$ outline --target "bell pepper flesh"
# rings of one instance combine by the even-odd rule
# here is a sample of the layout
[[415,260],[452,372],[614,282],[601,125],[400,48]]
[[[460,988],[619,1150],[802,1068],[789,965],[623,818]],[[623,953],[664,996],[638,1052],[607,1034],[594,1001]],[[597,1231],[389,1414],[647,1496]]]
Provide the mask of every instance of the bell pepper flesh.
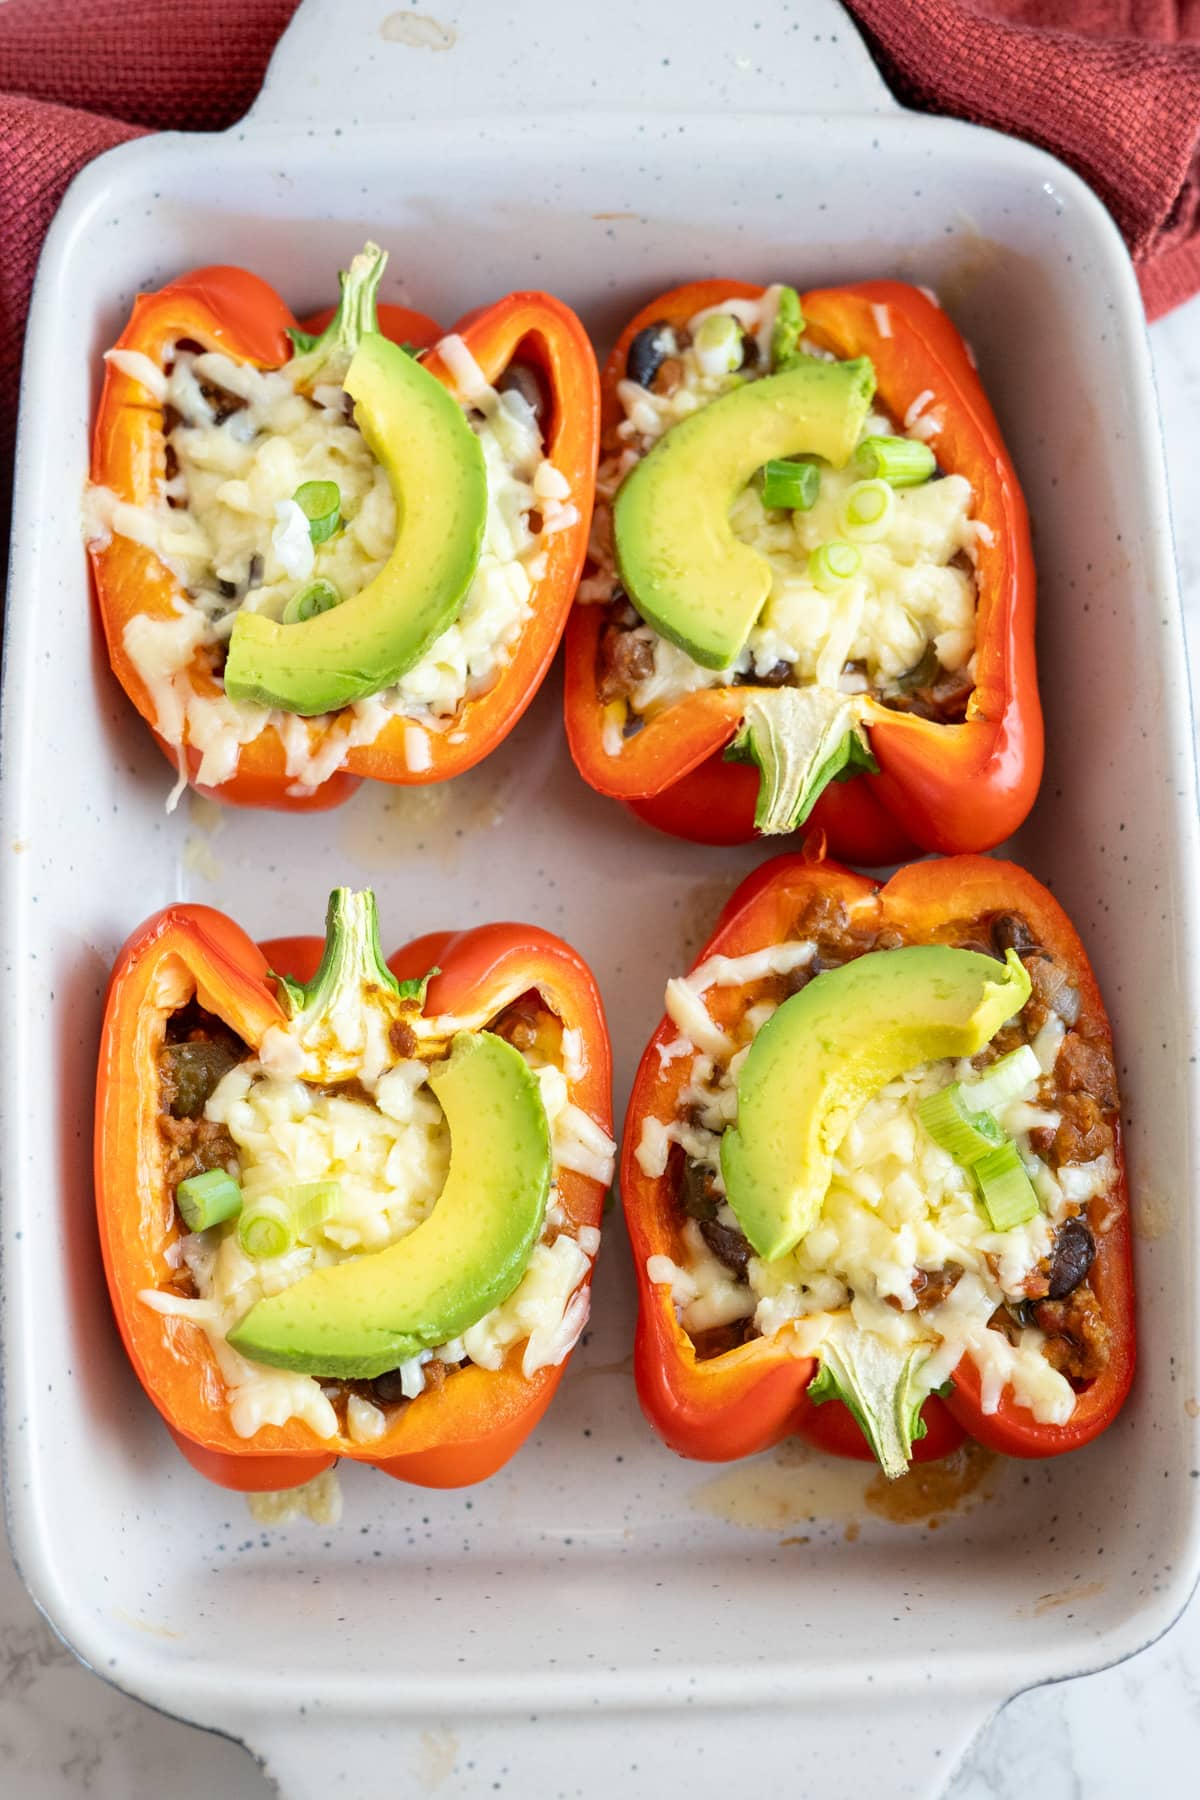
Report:
[[[549,399],[549,417],[542,422],[544,454],[565,477],[580,519],[545,540],[545,569],[531,596],[532,611],[509,660],[490,689],[461,703],[453,731],[428,732],[430,762],[418,772],[407,767],[404,719],[392,719],[372,742],[352,748],[341,767],[311,793],[296,793],[276,728],[268,726],[241,748],[235,773],[218,787],[201,789],[227,804],[297,811],[323,810],[342,803],[365,777],[401,786],[443,781],[476,765],[508,735],[537,693],[557,649],[585,555],[591,516],[599,422],[598,377],[593,349],[576,314],[548,293],[520,292],[466,314],[453,326],[489,382],[496,383],[516,358],[537,368]],[[171,345],[184,338],[260,368],[280,367],[290,359],[289,329],[320,333],[335,314],[331,306],[298,324],[276,290],[247,270],[215,265],[184,274],[154,294],[139,296],[115,348],[139,351],[160,368]],[[136,614],[173,618],[182,592],[175,577],[151,550],[115,534],[108,543],[89,546],[96,595],[113,673],[153,731],[157,720],[153,701],[124,645],[125,627]],[[135,505],[149,501],[165,472],[161,406],[139,382],[107,363],[93,440],[91,479]],[[427,314],[383,302],[378,307],[379,329],[389,339],[429,352],[424,365],[452,389],[451,373],[432,350],[444,332]],[[221,688],[198,659],[188,677],[198,692],[217,696]],[[308,725],[310,748],[338,726],[336,714]],[[185,746],[186,771],[194,787],[201,753]],[[154,731],[173,766],[181,753]]]
[[[829,854],[874,867],[926,850],[949,854],[994,848],[1020,824],[1032,805],[1042,776],[1043,736],[1034,651],[1035,579],[1026,508],[1010,457],[963,340],[942,310],[916,288],[894,281],[870,281],[801,295],[807,337],[842,358],[869,357],[877,371],[879,403],[900,420],[923,392],[933,392],[926,409],[945,421],[934,443],[943,470],[963,474],[973,485],[972,516],[988,528],[977,545],[977,677],[965,722],[942,725],[872,703],[866,710],[866,732],[880,771],[825,790],[809,815],[808,830],[823,831]],[[612,757],[605,747],[607,712],[598,690],[597,659],[606,608],[576,602],[566,632],[565,722],[572,755],[584,779],[659,830],[704,843],[751,841],[759,783],[754,770],[723,759],[740,725],[745,689],[703,689],[685,696],[651,719]],[[698,311],[733,298],[760,299],[762,287],[738,281],[705,280],[672,290],[647,304],[624,329],[602,372],[602,444],[611,448],[623,411],[616,392],[633,336],[657,320],[683,327]]]
[[[485,1479],[503,1465],[532,1431],[550,1403],[566,1365],[521,1374],[519,1345],[497,1372],[466,1363],[436,1392],[428,1391],[399,1409],[383,1439],[364,1447],[344,1435],[323,1441],[300,1421],[264,1426],[249,1440],[233,1432],[219,1371],[204,1333],[187,1321],[158,1313],[137,1298],[142,1289],[168,1286],[173,1273],[165,1255],[179,1237],[174,1201],[161,1176],[157,1055],[169,1015],[191,998],[229,1025],[252,1049],[287,1018],[269,969],[282,969],[300,983],[316,975],[324,945],[319,937],[278,938],[258,946],[225,915],[204,906],[175,905],[149,918],[123,946],[110,982],[99,1055],[94,1164],[101,1249],[116,1322],[136,1374],[187,1459],[211,1481],[243,1491],[277,1490],[309,1481],[341,1457],[372,1464],[398,1479],[433,1487],[454,1487]],[[435,965],[424,1008],[429,1015],[493,1017],[530,988],[538,990],[548,1008],[582,1036],[583,1068],[569,1080],[570,1099],[606,1130],[611,1131],[611,1062],[603,1007],[589,970],[567,943],[536,927],[507,924],[434,934],[415,940],[387,961],[398,981],[418,981]],[[559,1202],[571,1226],[600,1226],[605,1189],[599,1181],[560,1167],[556,1179]]]
[[[647,1046],[634,1082],[624,1126],[620,1186],[640,1294],[634,1367],[640,1400],[650,1423],[670,1448],[687,1457],[721,1462],[756,1453],[793,1434],[836,1454],[870,1457],[862,1432],[840,1400],[815,1405],[807,1390],[819,1367],[816,1359],[795,1353],[787,1327],[703,1361],[676,1315],[669,1285],[650,1281],[646,1261],[659,1254],[681,1262],[682,1215],[670,1175],[647,1177],[635,1154],[646,1118],[670,1121],[691,1074],[688,1057],[662,1062],[658,1052],[679,1030],[665,1018]],[[1107,1018],[1085,951],[1061,907],[1033,877],[1015,865],[972,854],[905,867],[884,885],[834,864],[796,854],[770,859],[737,888],[695,964],[717,954],[735,958],[786,940],[803,905],[816,894],[851,905],[872,899],[878,926],[901,925],[911,941],[932,941],[947,922],[1017,911],[1027,920],[1037,940],[1067,969],[1080,997],[1079,1024],[1107,1038]],[[927,1434],[912,1446],[917,1462],[944,1455],[966,1436],[1015,1457],[1051,1456],[1087,1444],[1111,1423],[1129,1390],[1136,1360],[1128,1190],[1118,1124],[1113,1152],[1117,1173],[1115,1220],[1099,1237],[1089,1278],[1110,1334],[1110,1357],[1104,1371],[1079,1392],[1071,1418],[1063,1425],[1041,1424],[1005,1390],[997,1412],[982,1411],[980,1377],[970,1357],[960,1359],[947,1396],[930,1395],[921,1411]]]

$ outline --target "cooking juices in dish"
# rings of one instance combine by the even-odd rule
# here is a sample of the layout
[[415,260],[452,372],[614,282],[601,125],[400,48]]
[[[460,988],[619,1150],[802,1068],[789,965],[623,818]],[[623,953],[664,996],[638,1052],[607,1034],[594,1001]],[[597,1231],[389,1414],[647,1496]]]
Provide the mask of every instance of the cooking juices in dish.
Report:
[[485,1478],[510,1457],[541,1417],[585,1323],[604,1192],[612,1176],[609,1050],[601,1003],[588,970],[567,944],[538,928],[508,925],[421,937],[383,964],[373,895],[334,890],[324,939],[278,939],[259,948],[226,917],[204,906],[176,905],[150,919],[126,944],[112,977],[102,1039],[97,1107],[96,1172],[101,1240],[116,1319],[139,1377],[185,1454],[209,1478],[246,1491],[298,1485],[344,1455],[424,1485],[453,1486]]
[[592,503],[598,422],[597,378],[593,351],[575,315],[548,294],[518,293],[469,316],[445,337],[426,315],[375,302],[385,255],[370,244],[343,276],[340,306],[301,332],[280,297],[256,276],[230,267],[198,270],[139,300],[106,368],[85,509],[86,529],[112,667],[185,779],[229,802],[297,808],[325,807],[343,799],[363,775],[399,784],[439,781],[471,767],[508,733],[536,691],[558,643],[583,559]]
[[908,866],[883,887],[839,867],[789,856],[766,864],[738,889],[693,971],[667,985],[667,1012],[638,1070],[625,1127],[621,1186],[641,1295],[635,1369],[646,1414],[670,1446],[686,1455],[721,1460],[759,1451],[794,1431],[842,1454],[874,1453],[889,1476],[952,1447],[964,1433],[1011,1455],[1046,1456],[1084,1444],[1111,1422],[1131,1383],[1134,1355],[1129,1224],[1111,1033],[1082,944],[1058,904],[1015,865],[966,856]]
[[786,287],[703,280],[652,300],[625,329],[604,372],[602,453],[590,564],[568,627],[566,721],[573,757],[587,781],[662,829],[704,841],[734,842],[811,823],[824,829],[831,853],[869,864],[896,860],[916,847],[949,851],[990,849],[1026,817],[1041,775],[1042,734],[1033,649],[1034,580],[1025,507],[1011,462],[962,338],[922,290],[887,281],[798,294]]

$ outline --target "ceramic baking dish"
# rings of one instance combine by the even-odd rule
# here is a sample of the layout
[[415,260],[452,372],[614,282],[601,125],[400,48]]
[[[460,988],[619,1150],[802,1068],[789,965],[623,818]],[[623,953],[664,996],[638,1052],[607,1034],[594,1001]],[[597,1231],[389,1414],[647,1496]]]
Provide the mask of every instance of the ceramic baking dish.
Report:
[[[985,1716],[1020,1687],[1101,1666],[1154,1639],[1183,1607],[1197,1570],[1196,1042],[1200,864],[1183,644],[1146,336],[1132,271],[1109,217],[1069,171],[1023,144],[893,107],[846,18],[830,3],[749,12],[710,0],[568,12],[464,0],[446,21],[359,0],[308,0],[284,40],[255,113],[223,138],[148,138],[103,157],[73,186],[46,245],[29,329],[6,652],[3,787],[3,1351],[8,1517],[19,1566],[37,1601],[80,1658],[133,1695],[250,1744],[291,1796],[506,1789],[526,1795],[727,1791],[788,1766],[819,1794],[933,1792]],[[483,1490],[432,1494],[349,1469],[341,1528],[257,1529],[238,1498],[204,1484],[178,1457],[120,1354],[98,1266],[89,1160],[94,1055],[105,974],[120,940],[151,909],[183,896],[222,905],[258,935],[315,928],[334,882],[374,883],[388,938],[489,916],[521,916],[567,932],[600,974],[614,1027],[618,1110],[663,992],[760,848],[718,852],[657,837],[584,788],[565,755],[554,681],[503,751],[449,790],[365,789],[338,813],[302,818],[163,807],[171,774],[109,674],[90,608],[78,513],[98,370],[137,290],[206,260],[251,266],[304,308],[327,298],[334,272],[369,234],[390,247],[392,291],[445,318],[517,285],[547,285],[579,307],[601,343],[642,299],[681,278],[712,273],[809,283],[884,274],[930,283],[973,343],[1032,500],[1041,580],[1041,664],[1050,740],[1045,789],[1013,851],[1058,893],[1084,933],[1116,1023],[1136,1202],[1142,1357],[1135,1393],[1118,1424],[1089,1450],[1054,1464],[1006,1465],[938,1528],[880,1520],[863,1505],[864,1472],[776,1455],[724,1473],[674,1459],[640,1422],[630,1376],[633,1283],[619,1224],[610,1218],[591,1334],[539,1436]]]

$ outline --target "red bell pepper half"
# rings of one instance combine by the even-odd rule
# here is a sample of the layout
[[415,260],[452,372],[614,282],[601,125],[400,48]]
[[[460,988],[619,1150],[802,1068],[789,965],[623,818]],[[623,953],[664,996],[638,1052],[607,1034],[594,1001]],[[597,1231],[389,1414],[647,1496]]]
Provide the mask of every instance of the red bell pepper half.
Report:
[[[802,295],[805,336],[817,347],[842,359],[868,357],[875,368],[878,402],[899,422],[917,405],[929,425],[941,471],[963,475],[972,484],[972,517],[980,523],[974,566],[978,591],[975,686],[962,722],[945,723],[871,702],[863,726],[878,772],[842,776],[824,788],[808,816],[808,827],[824,832],[829,853],[867,866],[896,862],[920,849],[951,853],[992,849],[1022,823],[1034,800],[1042,772],[1043,736],[1034,651],[1035,578],[1025,504],[1009,454],[964,342],[945,313],[918,288],[894,281],[869,281]],[[724,755],[741,726],[749,686],[707,687],[685,695],[622,737],[624,702],[608,703],[601,690],[600,658],[608,607],[576,601],[567,630],[565,720],[572,756],[586,781],[664,832],[708,843],[744,842],[754,837],[759,771]],[[602,376],[602,456],[625,448],[616,431],[625,416],[617,391],[636,335],[661,322],[680,329],[701,310],[732,300],[758,300],[765,289],[742,281],[704,280],[674,289],[649,302],[623,330]],[[597,500],[597,539],[608,533],[610,501]]]
[[[1134,1370],[1135,1344],[1129,1212],[1109,1027],[1096,982],[1080,940],[1059,904],[1032,876],[1010,863],[969,855],[905,867],[883,886],[839,866],[792,855],[770,860],[738,887],[697,960],[741,957],[801,938],[816,941],[821,967],[828,968],[873,948],[932,943],[952,944],[999,956],[1016,948],[1032,980],[1031,998],[995,1041],[1004,1051],[1028,1041],[1058,1004],[1069,1021],[1051,1077],[1062,1121],[1041,1153],[1071,1163],[1107,1152],[1115,1171],[1104,1193],[1093,1197],[1054,1253],[1083,1257],[1064,1279],[1085,1275],[1067,1296],[1055,1295],[1056,1268],[1033,1279],[1019,1313],[1043,1331],[1053,1366],[1066,1372],[1076,1399],[1066,1423],[1040,1423],[1008,1387],[986,1406],[977,1364],[963,1353],[944,1392],[929,1394],[920,1412],[926,1430],[910,1451],[919,1460],[945,1455],[965,1435],[1018,1458],[1051,1456],[1086,1444],[1112,1422],[1128,1391]],[[640,1062],[625,1121],[621,1190],[640,1294],[635,1360],[639,1396],[649,1421],[669,1446],[684,1456],[721,1461],[753,1454],[793,1433],[837,1454],[868,1456],[863,1434],[840,1398],[814,1403],[817,1360],[797,1350],[791,1321],[765,1336],[729,1332],[695,1340],[681,1322],[663,1264],[647,1267],[656,1256],[683,1266],[687,1161],[675,1147],[662,1174],[646,1174],[638,1154],[648,1120],[669,1126],[687,1115],[680,1096],[691,1080],[692,1055],[678,1053],[679,1024],[664,1018]],[[749,991],[735,985],[709,988],[706,1008],[718,1027],[733,1031],[745,1010]],[[756,983],[753,998],[781,997],[780,983]]]
[[[289,773],[283,725],[263,712],[263,727],[239,745],[232,775],[204,791],[229,804],[300,810],[326,809],[349,797],[363,777],[412,786],[445,780],[474,766],[508,735],[534,697],[556,652],[583,562],[591,513],[598,432],[598,380],[594,352],[579,320],[566,305],[546,293],[520,292],[468,313],[452,328],[488,383],[502,386],[509,370],[515,382],[540,387],[544,454],[563,478],[575,510],[574,520],[547,537],[528,619],[497,678],[478,694],[470,691],[445,729],[422,732],[423,754],[410,757],[404,717],[394,715],[369,742],[349,738],[350,708],[286,725],[300,734],[312,768],[328,769],[322,779],[304,782]],[[287,305],[265,281],[243,269],[219,266],[190,271],[155,293],[139,296],[115,349],[123,355],[107,363],[93,440],[91,483],[131,507],[151,505],[169,470],[163,402],[139,375],[140,366],[162,370],[180,341],[264,370],[283,366],[294,353],[288,336],[321,333],[333,320],[332,307],[298,325]],[[126,629],[136,616],[167,626],[179,623],[184,598],[178,578],[160,557],[137,538],[110,531],[92,533],[89,548],[99,609],[113,672],[173,763],[197,786],[202,754],[187,724],[162,720],[158,704],[127,644]],[[445,335],[432,318],[404,306],[373,303],[364,326],[416,351],[442,385],[455,390],[453,374],[437,347]],[[199,645],[185,674],[187,692],[176,692],[173,713],[183,707],[189,694],[220,701],[223,682],[210,645]]]
[[[544,1414],[564,1371],[565,1359],[523,1375],[520,1344],[493,1370],[467,1360],[413,1400],[383,1407],[387,1427],[375,1442],[355,1441],[342,1421],[334,1438],[321,1438],[297,1417],[244,1436],[234,1430],[222,1372],[206,1333],[189,1319],[156,1310],[139,1296],[187,1294],[179,1252],[185,1229],[166,1170],[168,1157],[182,1146],[198,1167],[219,1167],[231,1145],[205,1127],[201,1107],[224,1042],[256,1056],[268,1035],[289,1023],[283,969],[293,986],[316,977],[324,946],[318,937],[281,938],[257,946],[230,918],[206,906],[180,904],[155,914],[128,939],[111,977],[100,1050],[96,1109],[95,1176],[101,1246],[116,1321],[137,1376],[187,1459],[213,1482],[245,1491],[282,1489],[307,1482],[342,1456],[371,1464],[399,1479],[437,1488],[481,1481],[508,1461]],[[541,1033],[561,1048],[561,1033],[573,1031],[577,1054],[563,1059],[569,1099],[602,1135],[611,1131],[610,1052],[602,1005],[590,972],[568,944],[535,926],[497,924],[418,937],[370,976],[394,1017],[393,1047],[413,1056],[419,1019],[445,1018],[474,1032],[491,1027],[528,1046]],[[554,1176],[561,1232],[598,1230],[606,1182],[559,1165]],[[172,1042],[194,1048],[203,1086],[172,1115],[163,1078]],[[591,1261],[572,1314],[583,1328]],[[426,1057],[440,1054],[435,1039],[422,1040]],[[369,896],[371,939],[377,955],[373,901]]]

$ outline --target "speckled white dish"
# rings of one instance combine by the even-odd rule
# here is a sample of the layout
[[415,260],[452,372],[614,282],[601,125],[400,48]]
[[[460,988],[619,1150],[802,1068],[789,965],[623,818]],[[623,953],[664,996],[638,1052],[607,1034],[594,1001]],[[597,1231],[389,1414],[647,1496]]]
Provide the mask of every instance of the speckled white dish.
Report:
[[[932,1792],[987,1713],[1018,1688],[1118,1659],[1166,1629],[1197,1573],[1196,1036],[1199,855],[1183,649],[1149,361],[1137,291],[1115,229],[1089,191],[1051,159],[993,135],[895,110],[837,7],[733,9],[717,0],[554,16],[532,0],[502,9],[462,0],[451,23],[358,0],[308,0],[283,43],[255,114],[223,139],[147,139],[102,158],[73,187],[46,247],[29,334],[7,643],[1,863],[6,1011],[1,1140],[6,1491],[15,1553],[35,1598],[82,1659],[132,1694],[249,1742],[293,1796],[409,1791],[436,1783],[441,1729],[470,1712],[522,1795],[729,1791],[786,1766],[820,1794]],[[502,1476],[474,1493],[431,1494],[350,1469],[342,1527],[258,1531],[238,1498],[203,1484],[177,1455],[125,1363],[109,1318],[92,1221],[89,1117],[101,991],[117,944],[150,909],[184,895],[222,906],[259,935],[316,928],[329,885],[374,882],[387,938],[507,914],[564,930],[599,972],[613,1022],[619,1109],[670,971],[682,969],[724,897],[762,849],[717,852],[656,837],[581,786],[565,755],[554,680],[505,749],[451,791],[364,790],[341,812],[306,819],[162,808],[171,773],[109,675],[91,614],[77,514],[97,372],[136,291],[200,261],[245,263],[303,307],[326,299],[333,272],[369,233],[392,249],[392,291],[443,317],[513,286],[543,284],[575,303],[603,341],[642,299],[677,279],[709,272],[813,282],[891,273],[932,284],[973,343],[1022,472],[1036,524],[1049,747],[1046,787],[1014,851],[1062,897],[1087,939],[1117,1028],[1137,1214],[1142,1364],[1120,1423],[1090,1450],[1055,1464],[1011,1465],[939,1529],[895,1525],[863,1510],[864,1473],[776,1455],[729,1473],[681,1463],[656,1445],[636,1410],[629,1364],[634,1287],[619,1226],[610,1219],[590,1334],[541,1433]]]

